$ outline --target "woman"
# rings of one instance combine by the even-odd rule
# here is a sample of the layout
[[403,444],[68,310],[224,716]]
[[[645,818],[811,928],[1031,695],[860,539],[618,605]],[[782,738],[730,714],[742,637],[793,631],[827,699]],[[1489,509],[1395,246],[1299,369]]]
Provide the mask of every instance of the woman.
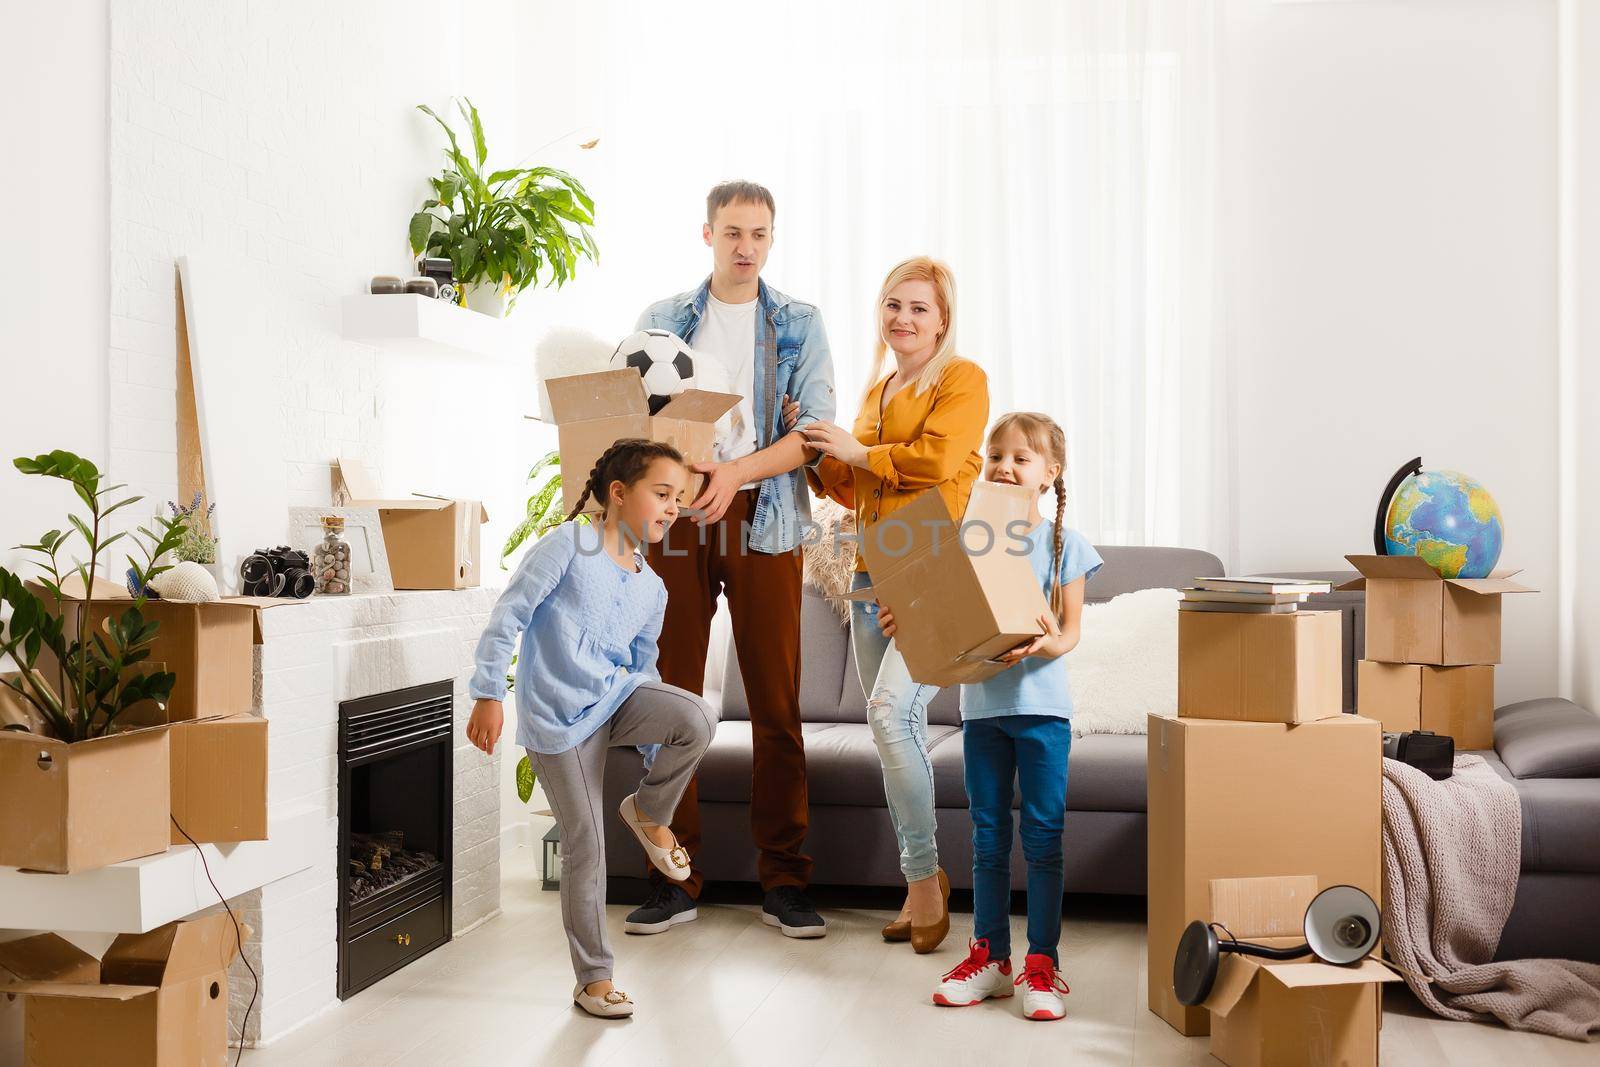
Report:
[[[895,266],[884,281],[878,298],[879,336],[873,369],[852,433],[830,422],[815,422],[804,429],[810,459],[821,453],[817,466],[806,468],[812,489],[854,509],[859,537],[867,538],[901,506],[927,489],[938,491],[952,516],[962,516],[982,463],[979,451],[988,415],[988,386],[984,370],[955,353],[955,286],[949,267],[928,257],[914,257]],[[910,941],[918,953],[932,952],[948,933],[949,881],[938,865],[932,772],[927,743],[927,708],[938,687],[914,683],[893,640],[880,633],[876,604],[854,603],[850,633],[881,767],[909,894],[897,919],[882,929],[886,941]],[[868,587],[872,581],[858,552],[853,588]],[[792,426],[799,408],[785,404],[785,423]],[[884,376],[885,356],[894,355],[893,369]]]

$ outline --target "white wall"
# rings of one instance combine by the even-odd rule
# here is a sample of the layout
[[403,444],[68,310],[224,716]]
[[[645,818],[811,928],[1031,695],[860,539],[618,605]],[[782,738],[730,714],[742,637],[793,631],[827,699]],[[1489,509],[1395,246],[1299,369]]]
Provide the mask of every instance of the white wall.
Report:
[[81,0],[72,4],[24,4],[7,13],[10,146],[0,170],[0,201],[8,205],[6,252],[0,256],[0,503],[0,565],[15,566],[23,556],[11,548],[63,523],[76,500],[62,483],[22,477],[10,465],[14,457],[67,448],[93,460],[105,470],[108,452],[106,359],[107,321],[107,6],[105,0]]
[[1509,0],[1422,0],[1381,3],[1276,3],[1269,0],[1220,0],[1220,269],[1225,289],[1225,330],[1237,394],[1238,565],[1247,570],[1335,568],[1346,553],[1369,551],[1377,497],[1392,472],[1410,457],[1473,474],[1495,494],[1507,522],[1503,565],[1517,566],[1541,593],[1506,598],[1504,660],[1497,687],[1500,701],[1551,693],[1555,682],[1556,427],[1555,422],[1555,5]]
[[1600,482],[1600,355],[1600,12],[1594,5],[1574,0],[1570,7],[1576,15],[1577,107],[1577,318],[1578,389],[1577,412],[1577,552],[1570,580],[1574,583],[1575,604],[1573,698],[1591,708],[1600,709],[1600,569],[1592,553],[1600,543],[1600,495],[1594,491]]

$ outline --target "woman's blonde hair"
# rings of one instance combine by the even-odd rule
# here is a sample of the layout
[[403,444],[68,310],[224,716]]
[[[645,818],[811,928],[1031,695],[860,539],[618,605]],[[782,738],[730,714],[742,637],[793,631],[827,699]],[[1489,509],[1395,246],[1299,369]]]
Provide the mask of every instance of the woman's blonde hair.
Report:
[[[911,384],[915,394],[923,394],[937,382],[944,369],[955,356],[956,291],[953,273],[947,264],[927,256],[915,256],[902,261],[894,266],[886,276],[878,294],[877,307],[881,309],[890,292],[901,283],[910,280],[925,281],[932,285],[944,324],[933,355]],[[863,397],[875,387],[881,377],[888,346],[879,326],[872,369],[867,379]]]
[[1059,467],[1053,483],[1056,507],[1053,528],[1053,561],[1048,582],[1045,588],[1051,607],[1059,622],[1065,622],[1065,595],[1058,579],[1059,569],[1065,562],[1062,558],[1065,498],[1064,476],[1067,460],[1066,438],[1063,428],[1047,415],[1039,412],[1020,411],[1003,414],[989,431],[988,442],[991,446],[1004,432],[1013,429],[1022,435],[1032,449]]

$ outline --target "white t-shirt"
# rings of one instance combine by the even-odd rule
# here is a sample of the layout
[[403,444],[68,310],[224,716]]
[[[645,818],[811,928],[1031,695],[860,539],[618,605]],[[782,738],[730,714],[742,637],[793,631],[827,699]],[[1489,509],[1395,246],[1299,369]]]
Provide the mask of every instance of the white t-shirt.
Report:
[[[755,326],[758,300],[737,304],[726,303],[708,294],[705,312],[690,344],[697,354],[719,360],[726,369],[731,391],[741,397],[740,403],[728,415],[729,431],[720,437],[714,449],[717,462],[728,462],[753,453],[758,449],[757,425],[753,401],[753,386]],[[756,488],[760,482],[753,482],[740,487],[744,489]]]

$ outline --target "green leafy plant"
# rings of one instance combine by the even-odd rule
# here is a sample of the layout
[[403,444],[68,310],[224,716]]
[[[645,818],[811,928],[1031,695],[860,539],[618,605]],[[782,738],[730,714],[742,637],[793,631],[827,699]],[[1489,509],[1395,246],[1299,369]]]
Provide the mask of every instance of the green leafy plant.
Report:
[[[509,534],[501,552],[500,565],[502,570],[508,569],[507,560],[531,537],[538,539],[565,520],[559,452],[550,452],[539,460],[530,470],[526,480],[536,485],[527,502],[525,516]],[[580,516],[575,521],[587,523],[587,516]]]
[[553,167],[513,167],[485,173],[488,151],[480,115],[469,99],[456,104],[470,131],[472,154],[463,151],[456,132],[426,104],[417,107],[439,125],[448,139],[447,165],[439,176],[429,179],[434,193],[409,220],[409,240],[413,253],[449,257],[458,282],[495,284],[510,298],[543,282],[559,287],[572,277],[581,258],[597,261],[598,249],[587,227],[593,224],[593,200],[573,175]]
[[168,505],[174,519],[182,521],[187,529],[173,553],[177,560],[210,565],[216,562],[217,539],[210,533],[210,520],[215,510],[215,503],[210,503],[202,512],[203,494],[197,490],[190,504],[182,507],[169,500]]
[[[516,790],[520,801],[525,804],[530,800],[536,780],[529,755],[524,754],[519,760],[515,770]],[[508,695],[515,691],[515,668],[518,656],[514,654],[511,661],[511,670],[506,677]]]
[[[60,606],[68,599],[62,583],[76,576],[84,593],[71,628],[65,615],[33,593],[18,574],[0,566],[0,597],[11,612],[0,638],[0,651],[21,668],[17,676],[0,679],[38,713],[49,732],[62,741],[75,742],[105,735],[123,712],[147,700],[165,704],[177,679],[171,672],[135,669],[147,660],[160,624],[144,617],[142,595],[97,628],[91,627],[94,588],[101,556],[127,533],[108,533],[108,517],[142,499],[135,495],[112,501],[126,485],[101,485],[101,474],[91,461],[64,451],[15,459],[14,465],[21,473],[67,481],[87,510],[87,517],[69,513],[70,529],[47,531],[36,544],[17,546],[40,557],[40,584]],[[151,579],[170,568],[157,562],[179,544],[187,529],[180,518],[157,518],[150,527],[139,527],[133,539],[140,556],[127,555],[132,586],[142,591]],[[55,658],[55,688],[35,669],[46,651]],[[77,537],[88,559],[67,561],[62,554]]]

